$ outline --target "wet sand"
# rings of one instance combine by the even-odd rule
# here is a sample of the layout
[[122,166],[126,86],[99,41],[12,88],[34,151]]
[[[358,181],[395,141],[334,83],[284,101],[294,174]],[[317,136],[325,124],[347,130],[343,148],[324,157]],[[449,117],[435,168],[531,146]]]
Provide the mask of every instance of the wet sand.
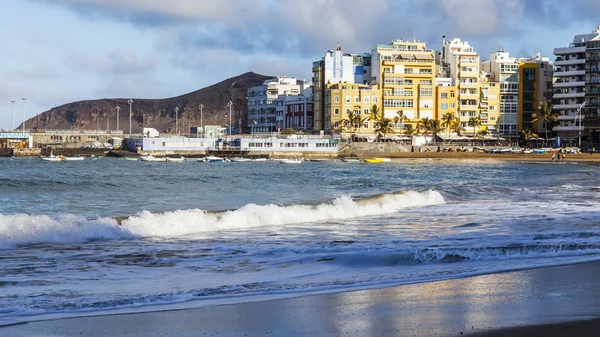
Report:
[[262,336],[598,336],[600,323],[600,261],[567,266],[543,268],[470,277],[461,279],[331,294],[305,296],[293,298],[223,305],[182,310],[50,320],[0,328],[0,336]]

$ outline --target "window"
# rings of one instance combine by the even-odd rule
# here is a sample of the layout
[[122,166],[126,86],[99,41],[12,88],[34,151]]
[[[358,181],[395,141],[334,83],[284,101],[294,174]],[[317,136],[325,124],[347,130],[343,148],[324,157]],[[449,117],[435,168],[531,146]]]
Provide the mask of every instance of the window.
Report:
[[355,110],[354,111],[355,116],[356,115],[360,115],[360,111],[361,110],[357,109]]
[[346,103],[350,103],[351,101],[351,97],[350,96],[346,96],[345,101]]
[[447,99],[448,97],[448,93],[441,93],[440,98],[443,99]]
[[340,126],[339,121],[335,121],[337,122],[334,122],[334,129],[339,129],[339,124]]
[[450,97],[454,98],[455,96],[454,92],[451,92],[451,93]]
[[441,109],[447,109],[448,107],[448,103],[441,103]]
[[334,96],[334,101],[335,103],[339,103],[340,101],[340,97],[338,96]]
[[377,96],[373,96],[372,98],[372,102],[375,103],[379,102],[378,101],[378,100]]
[[363,98],[363,102],[366,103],[370,103],[370,97],[368,96],[364,96]]
[[363,124],[363,128],[368,129],[369,127],[369,122],[367,121],[366,120]]
[[355,96],[354,99],[355,104],[356,103],[360,103],[360,96]]
[[364,115],[368,115],[370,113],[370,109],[368,108],[363,108],[363,113]]
[[455,104],[454,103],[450,103],[450,108],[455,108]]
[[334,115],[339,115],[340,110],[338,109],[340,108],[334,108]]
[[432,97],[433,95],[433,89],[431,88],[420,88],[420,96],[427,97]]

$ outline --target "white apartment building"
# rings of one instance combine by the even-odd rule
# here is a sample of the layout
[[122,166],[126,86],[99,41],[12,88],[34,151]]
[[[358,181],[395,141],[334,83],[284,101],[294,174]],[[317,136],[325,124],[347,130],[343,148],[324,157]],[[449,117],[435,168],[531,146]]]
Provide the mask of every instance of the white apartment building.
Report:
[[[592,50],[594,45],[593,41],[598,41],[600,38],[600,26],[589,34],[575,35],[573,42],[566,47],[555,48],[554,53],[557,57],[555,61],[556,68],[554,72],[554,111],[558,113],[560,125],[556,126],[553,130],[565,141],[577,142],[573,144],[578,144],[581,137],[586,137],[593,138],[593,135],[586,132],[586,117],[590,118],[591,116],[586,116],[582,109],[583,104],[586,100],[586,84],[593,81],[592,75],[593,71],[592,67],[588,67],[589,71],[586,71],[586,54],[589,45],[591,59]],[[590,87],[597,87],[593,85]],[[581,110],[581,117],[579,114]]]
[[504,137],[514,138],[518,137],[519,127],[519,75],[520,59],[511,56],[504,50],[500,50],[490,55],[490,59],[481,62],[481,66],[482,70],[490,75],[490,81],[500,83],[500,103],[499,126],[499,133]]
[[[458,96],[457,117],[460,119],[461,129],[469,130],[468,124],[471,117],[480,117],[479,110],[479,95],[480,57],[468,43],[457,38],[447,41],[444,36],[442,43],[442,53],[441,58],[443,69],[446,73],[441,75],[454,79],[458,88]],[[483,122],[487,125],[487,116]]]
[[248,126],[255,132],[276,132],[278,129],[276,103],[277,98],[281,95],[297,96],[301,93],[305,86],[304,82],[299,81],[294,77],[279,76],[281,77],[266,80],[263,85],[252,87],[248,89]]

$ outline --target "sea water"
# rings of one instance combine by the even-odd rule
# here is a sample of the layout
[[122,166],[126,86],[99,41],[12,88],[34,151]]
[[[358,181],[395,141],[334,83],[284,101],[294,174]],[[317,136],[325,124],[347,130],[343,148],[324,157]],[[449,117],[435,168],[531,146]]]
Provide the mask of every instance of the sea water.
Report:
[[305,162],[299,165],[284,165],[275,161],[239,163],[206,163],[190,160],[183,163],[151,163],[110,159],[52,163],[32,158],[0,159],[0,324],[40,319],[53,315],[72,316],[121,310],[160,310],[167,304],[204,305],[217,298],[240,302],[266,295],[274,297],[406,284],[535,267],[600,260],[600,167],[592,164],[570,163],[469,162],[403,161],[376,164],[332,162]]

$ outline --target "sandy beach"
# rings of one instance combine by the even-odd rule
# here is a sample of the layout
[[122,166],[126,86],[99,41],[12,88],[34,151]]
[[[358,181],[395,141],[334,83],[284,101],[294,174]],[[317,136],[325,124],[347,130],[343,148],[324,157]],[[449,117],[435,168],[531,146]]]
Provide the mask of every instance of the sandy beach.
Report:
[[[399,152],[389,156],[396,160],[421,161],[421,160],[436,161],[463,161],[467,160],[480,161],[511,161],[534,162],[552,162],[552,154],[530,154],[516,153],[496,154],[480,152]],[[600,163],[600,154],[581,153],[573,154],[566,153],[564,161],[562,158],[558,162],[585,162]]]
[[600,262],[579,264],[484,275],[444,281],[348,292],[180,310],[50,320],[0,328],[0,335],[8,337],[35,336],[466,336],[597,336],[600,325],[600,297],[597,290],[600,285]]

